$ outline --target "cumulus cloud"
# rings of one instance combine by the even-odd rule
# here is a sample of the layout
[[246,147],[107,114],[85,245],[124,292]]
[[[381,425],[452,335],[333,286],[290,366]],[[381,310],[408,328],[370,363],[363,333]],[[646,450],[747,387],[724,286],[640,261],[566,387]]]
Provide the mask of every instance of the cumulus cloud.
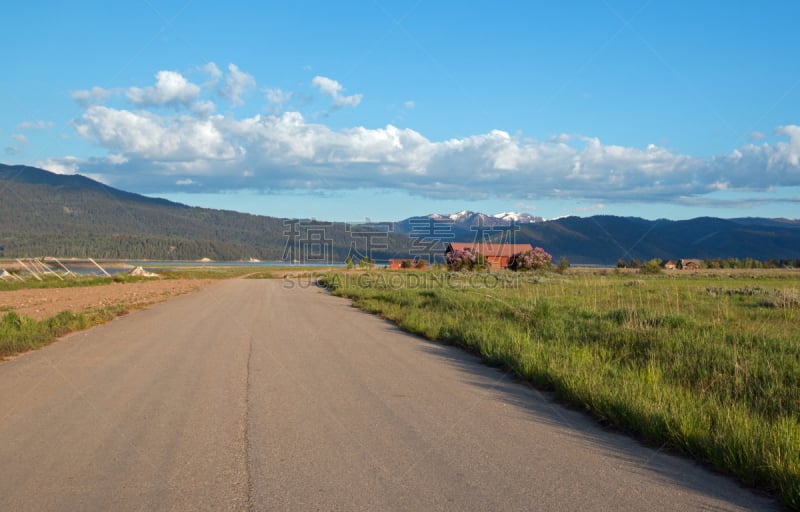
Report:
[[235,183],[227,181],[233,175],[241,177],[245,167],[256,183],[247,184],[265,189],[374,187],[403,189],[419,195],[448,198],[478,198],[492,195],[522,198],[549,197],[580,197],[606,199],[667,199],[709,193],[722,188],[762,190],[777,185],[800,186],[800,127],[788,126],[778,130],[789,139],[773,146],[749,146],[710,160],[699,160],[652,145],[642,149],[603,144],[596,138],[584,137],[563,142],[523,141],[502,131],[433,143],[415,130],[387,126],[375,129],[359,127],[335,131],[322,124],[309,123],[297,112],[237,119],[217,115],[206,119],[175,116],[168,118],[95,106],[88,109],[76,126],[79,134],[137,162],[175,172],[196,169],[199,175],[206,175],[210,162],[217,162],[203,184],[215,189],[235,188]]
[[323,93],[330,96],[333,100],[336,107],[353,106],[359,105],[362,99],[362,94],[357,94],[349,96],[343,96],[341,93],[343,87],[338,81],[322,76],[315,76],[312,80],[312,85],[318,88]]
[[211,101],[198,101],[192,105],[192,111],[197,115],[201,117],[209,116],[215,112],[216,108],[215,104]]
[[209,75],[214,83],[221,78],[222,72],[217,66],[214,62],[210,62],[205,65],[200,67],[200,70]]
[[189,106],[197,99],[200,93],[200,87],[190,82],[179,73],[172,71],[159,71],[156,75],[156,85],[142,89],[137,87],[130,87],[125,95],[135,104],[139,106],[149,106],[170,105]]
[[[79,136],[107,150],[110,156],[80,161],[52,161],[48,164],[104,176],[106,180],[121,188],[150,193],[184,190],[211,192],[241,188],[262,190],[375,188],[401,190],[420,196],[456,199],[501,197],[525,202],[542,198],[575,198],[602,205],[609,201],[686,201],[721,191],[765,191],[780,187],[800,186],[800,126],[789,125],[776,128],[777,142],[750,143],[725,154],[703,159],[680,154],[654,144],[643,148],[609,144],[595,137],[567,133],[542,141],[523,138],[500,130],[441,141],[430,140],[418,131],[389,124],[383,127],[354,127],[335,130],[322,123],[311,121],[300,112],[283,110],[298,97],[280,89],[264,89],[262,114],[244,118],[231,113],[217,113],[203,91],[175,72],[159,72],[155,86],[132,93],[140,109],[133,111],[123,105],[97,104],[107,91],[97,88],[78,96],[87,100],[81,115],[71,123]],[[219,77],[232,103],[243,102],[247,90],[255,86],[255,80],[232,64]],[[359,104],[361,95],[344,96],[341,83],[318,75],[311,84],[339,106]],[[187,104],[189,109],[153,110],[147,106]],[[219,68],[206,66],[208,75]]]
[[255,88],[256,83],[253,76],[242,71],[234,64],[229,64],[228,69],[228,74],[225,79],[225,85],[221,91],[223,95],[229,99],[234,106],[240,106],[244,104],[243,96],[250,90]]
[[[83,160],[73,156],[66,156],[66,157],[47,159],[34,162],[35,166],[57,174],[76,174],[82,165],[90,162],[87,160]],[[87,175],[90,173],[85,173],[83,174]]]
[[241,150],[228,140],[218,126],[221,118],[211,117],[200,119],[188,116],[163,117],[150,113],[119,110],[103,106],[92,106],[87,109],[80,120],[74,122],[74,126],[79,135],[87,139],[93,140],[110,149],[131,159],[149,159],[163,161],[181,161],[198,159],[213,160],[223,160],[235,158]]
[[278,88],[269,88],[265,90],[265,96],[270,104],[271,110],[276,113],[282,111],[284,107],[293,97],[293,92],[289,91],[285,91]]

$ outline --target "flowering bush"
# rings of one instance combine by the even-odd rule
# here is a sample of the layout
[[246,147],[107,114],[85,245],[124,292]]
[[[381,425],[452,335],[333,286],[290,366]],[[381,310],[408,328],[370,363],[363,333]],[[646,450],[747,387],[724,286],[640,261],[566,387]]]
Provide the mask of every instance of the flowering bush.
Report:
[[515,254],[509,259],[508,268],[517,271],[524,271],[544,269],[548,269],[552,268],[552,256],[539,246],[532,250]]
[[459,271],[466,270],[471,271],[486,270],[489,266],[485,256],[478,252],[473,253],[469,248],[464,250],[457,250],[447,253],[446,258],[446,262],[449,270],[454,271]]
[[421,270],[427,268],[427,260],[419,258],[421,259],[407,259],[403,260],[400,264],[400,268],[405,269],[419,269]]

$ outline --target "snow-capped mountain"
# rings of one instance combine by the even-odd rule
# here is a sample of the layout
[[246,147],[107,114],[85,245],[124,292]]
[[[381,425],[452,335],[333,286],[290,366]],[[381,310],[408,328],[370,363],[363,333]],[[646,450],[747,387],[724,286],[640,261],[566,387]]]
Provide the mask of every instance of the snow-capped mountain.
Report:
[[425,216],[429,219],[446,221],[445,220],[452,221],[457,224],[467,224],[474,225],[478,223],[489,226],[494,226],[513,223],[531,223],[544,221],[543,217],[534,216],[528,213],[512,212],[503,212],[492,215],[468,210],[464,210],[451,214],[432,214]]
[[485,228],[494,231],[502,231],[523,224],[544,222],[545,219],[527,213],[509,212],[504,212],[492,215],[468,210],[464,210],[453,214],[433,214],[408,218],[396,224],[396,230],[402,233],[424,235],[430,238],[439,238],[446,239],[454,237],[459,238],[474,236],[476,232]]
[[534,216],[528,213],[510,212],[505,212],[501,213],[497,213],[492,216],[508,222],[512,221],[518,223],[531,223],[544,222],[545,219],[539,216]]

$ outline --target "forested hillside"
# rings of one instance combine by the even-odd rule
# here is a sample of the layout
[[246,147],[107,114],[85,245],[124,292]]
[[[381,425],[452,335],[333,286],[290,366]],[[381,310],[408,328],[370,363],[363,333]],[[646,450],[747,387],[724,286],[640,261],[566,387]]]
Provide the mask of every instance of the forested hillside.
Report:
[[612,265],[619,260],[660,258],[664,260],[684,258],[751,258],[762,261],[773,259],[800,259],[800,222],[779,219],[735,219],[703,218],[675,221],[665,219],[649,220],[631,217],[594,216],[589,218],[570,217],[539,223],[522,225],[515,235],[517,243],[528,242],[548,249],[556,258],[565,257],[572,263]]
[[[359,236],[358,229],[340,224],[304,221],[291,224],[284,219],[219,210],[198,208],[121,191],[79,175],[60,175],[27,166],[9,166],[0,164],[0,244],[6,257],[36,256],[156,259],[184,259],[245,260],[251,258],[267,260],[321,258],[342,262],[351,252],[354,258],[366,254],[367,237]],[[372,257],[384,258],[395,252],[403,252],[407,245],[407,237],[390,235],[381,243],[373,244]]]

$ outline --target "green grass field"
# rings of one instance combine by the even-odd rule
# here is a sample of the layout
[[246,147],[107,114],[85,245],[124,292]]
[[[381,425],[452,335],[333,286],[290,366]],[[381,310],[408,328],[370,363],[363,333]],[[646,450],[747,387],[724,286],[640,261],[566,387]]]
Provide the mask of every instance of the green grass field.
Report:
[[654,445],[686,454],[738,478],[748,485],[779,495],[787,506],[800,509],[800,272],[795,271],[652,275],[606,272],[555,274],[460,274],[385,271],[366,273],[331,273],[325,279],[336,295],[352,298],[357,306],[390,319],[405,329],[428,338],[468,347],[491,363],[506,367],[541,388],[554,391],[559,398],[587,409],[603,423],[632,433]]
[[53,317],[38,321],[29,317],[18,315],[14,312],[7,312],[0,317],[0,359],[23,352],[40,348],[50,343],[57,338],[71,332],[84,329],[110,320],[127,312],[126,308],[111,306],[86,313],[75,313],[68,311],[63,311]]

